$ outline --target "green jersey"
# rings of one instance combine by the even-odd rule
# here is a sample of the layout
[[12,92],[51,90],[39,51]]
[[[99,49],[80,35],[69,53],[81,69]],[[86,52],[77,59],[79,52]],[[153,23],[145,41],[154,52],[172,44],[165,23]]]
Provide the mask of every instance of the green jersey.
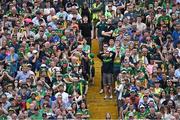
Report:
[[102,32],[106,27],[106,23],[104,22],[99,22],[96,24],[96,28],[98,28],[97,34],[98,32],[98,37],[102,37]]
[[149,113],[150,112],[146,111],[143,113],[138,112],[137,115],[137,119],[146,119],[146,118]]
[[163,24],[170,25],[171,20],[170,16],[166,15],[167,16],[160,16],[158,19],[158,24],[159,26],[162,20],[163,22],[165,23]]
[[120,29],[119,27],[114,30],[112,35],[113,37],[117,37],[119,35]]
[[115,52],[116,51],[116,47],[114,46],[112,47],[108,47],[108,50],[111,51]]
[[31,120],[43,120],[42,114],[40,112],[37,114],[35,114],[31,116]]
[[82,113],[84,115],[89,115],[89,110],[87,109],[78,109],[77,111],[78,113]]

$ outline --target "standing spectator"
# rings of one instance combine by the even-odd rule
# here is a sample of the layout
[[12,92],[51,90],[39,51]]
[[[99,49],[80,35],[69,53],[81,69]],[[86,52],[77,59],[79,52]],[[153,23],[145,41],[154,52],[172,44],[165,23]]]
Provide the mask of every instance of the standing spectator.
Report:
[[88,18],[88,23],[91,23],[92,19],[91,12],[90,8],[88,8],[88,4],[85,2],[84,2],[80,10],[81,15],[82,17],[87,16]]
[[86,16],[85,15],[82,19],[82,23],[80,24],[80,28],[82,36],[87,40],[87,44],[91,46],[91,34],[92,26],[89,22],[88,24],[88,17]]
[[91,10],[91,11],[93,14],[92,13],[93,27],[93,32],[94,30],[93,34],[93,38],[96,38],[97,34],[96,36],[96,27],[95,26],[99,20],[99,16],[102,15],[103,11],[104,13],[103,8],[103,4],[100,0],[96,0],[95,3],[93,3]]
[[103,31],[102,32],[103,37],[104,35],[104,39],[103,43],[109,43],[109,39],[114,38],[112,36],[114,28],[112,25],[112,20],[110,19],[108,19],[106,25],[107,23],[107,25]]
[[97,38],[95,39],[98,39],[99,45],[99,52],[103,50],[103,46],[104,36],[102,35],[102,31],[106,28],[106,24],[105,17],[103,14],[100,18],[100,20],[96,25],[97,30],[96,28],[97,34]]
[[[109,98],[111,99],[113,98],[112,94],[113,90],[112,92],[113,77],[112,79],[113,75],[112,77],[113,71],[113,64],[115,56],[115,53],[111,51],[105,51],[105,52],[98,54],[98,58],[103,62],[102,69],[103,79],[103,83],[105,95],[104,99],[107,99],[108,98],[108,91],[109,91],[110,91],[109,94],[110,94]],[[110,87],[109,90],[108,89],[108,85]]]

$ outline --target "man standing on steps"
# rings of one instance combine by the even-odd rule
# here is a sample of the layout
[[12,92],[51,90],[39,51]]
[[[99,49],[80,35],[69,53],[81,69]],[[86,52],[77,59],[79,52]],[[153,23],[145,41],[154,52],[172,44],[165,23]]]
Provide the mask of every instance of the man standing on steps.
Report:
[[96,39],[98,40],[99,44],[99,52],[102,52],[103,48],[103,46],[104,36],[102,36],[102,32],[106,27],[106,20],[104,15],[103,14],[100,18],[100,20],[96,25],[96,29],[97,27],[96,32],[97,34]]
[[104,7],[102,6],[104,6],[102,2],[99,0],[95,0],[95,4],[94,2],[91,9],[92,15],[93,29],[93,37],[96,38],[96,26],[95,28],[96,25],[99,20],[99,16],[101,16],[102,15],[104,11]]
[[[108,91],[110,95],[109,98],[111,99],[113,98],[112,93],[112,86],[113,80],[112,82],[113,78],[113,66],[115,55],[115,53],[111,51],[107,51],[109,50],[105,51],[97,55],[100,60],[101,60],[103,64],[102,63],[102,67],[101,70],[102,68],[103,84],[105,96],[104,99],[107,99],[108,97]],[[108,44],[104,44],[104,46],[106,45]]]

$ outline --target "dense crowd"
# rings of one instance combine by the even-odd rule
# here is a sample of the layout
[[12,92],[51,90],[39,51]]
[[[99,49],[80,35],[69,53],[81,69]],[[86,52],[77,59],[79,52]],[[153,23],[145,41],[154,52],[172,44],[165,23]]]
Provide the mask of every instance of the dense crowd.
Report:
[[119,118],[127,120],[138,119],[178,120],[180,117],[180,49],[180,0],[116,0],[114,1],[110,1],[106,4],[104,13],[100,15],[99,21],[96,24],[97,34],[97,38],[99,41],[99,46],[100,50],[98,56],[102,63],[102,80],[100,93],[105,93],[104,99],[112,99],[114,91],[116,93],[118,108]]
[[34,120],[61,119],[88,119],[90,116],[86,101],[86,96],[88,89],[88,84],[94,84],[94,55],[91,51],[91,15],[87,3],[80,5],[73,0],[68,1],[62,0],[1,0],[0,5],[0,29],[0,74],[0,120],[26,120],[30,119]]
[[[90,114],[86,102],[86,97],[89,85],[94,84],[95,69],[94,66],[94,55],[91,51],[91,40],[96,39],[99,44],[99,54],[96,56],[102,61],[101,74],[101,87],[100,94],[104,93],[104,100],[112,99],[115,92],[117,100],[118,115],[119,119],[125,119],[129,120],[136,119],[149,119],[178,120],[180,117],[180,57],[180,0],[174,0],[95,0],[89,3],[82,1],[81,5],[75,0],[1,0],[0,5],[0,76],[0,120],[33,119],[31,120],[50,119],[90,119]],[[110,114],[108,114],[106,119],[110,119]]]

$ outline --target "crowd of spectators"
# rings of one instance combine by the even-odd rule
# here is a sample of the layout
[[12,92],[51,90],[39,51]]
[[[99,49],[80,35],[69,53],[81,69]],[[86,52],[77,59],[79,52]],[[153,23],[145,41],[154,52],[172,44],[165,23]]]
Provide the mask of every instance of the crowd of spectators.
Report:
[[26,120],[33,119],[31,120],[64,119],[88,119],[90,116],[86,101],[86,96],[89,84],[94,84],[94,66],[93,68],[94,60],[93,61],[94,55],[91,51],[91,14],[87,3],[80,5],[74,0],[1,0],[0,5],[0,74],[0,120]]
[[102,63],[102,80],[100,93],[104,93],[105,95],[104,99],[112,99],[114,91],[116,93],[118,108],[119,118],[127,120],[139,119],[168,120],[178,120],[180,117],[180,45],[180,0],[116,0],[114,1],[110,1],[106,4],[104,13],[100,15],[99,20],[96,24],[97,34],[97,38],[99,41],[99,48],[100,48],[98,56]]
[[[0,5],[0,72],[0,119],[4,120],[9,119],[35,120],[44,119],[90,119],[90,113],[87,107],[86,98],[89,84],[94,84],[95,69],[94,68],[94,55],[91,51],[91,40],[96,39],[99,44],[99,54],[96,56],[102,61],[101,74],[101,86],[100,94],[104,93],[104,100],[113,99],[115,93],[117,100],[118,118],[130,120],[135,119],[151,119],[178,120],[180,117],[180,56],[180,0],[94,0],[91,5],[83,1],[83,4],[79,4],[74,0],[1,0]],[[110,118],[110,114],[108,114],[108,119]]]

